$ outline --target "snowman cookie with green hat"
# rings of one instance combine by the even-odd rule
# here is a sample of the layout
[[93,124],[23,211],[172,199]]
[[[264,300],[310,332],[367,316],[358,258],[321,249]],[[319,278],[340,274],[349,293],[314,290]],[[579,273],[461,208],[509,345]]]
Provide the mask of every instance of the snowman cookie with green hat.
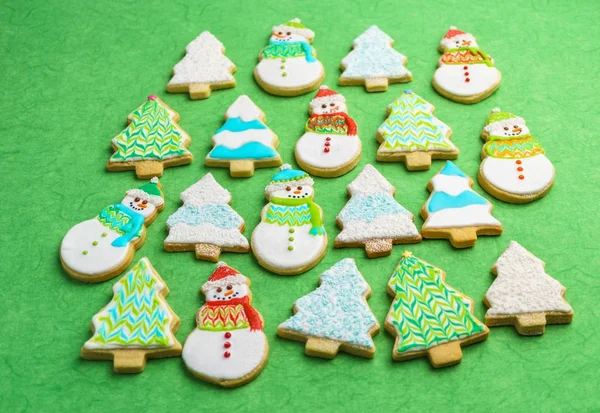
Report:
[[311,46],[315,33],[303,25],[299,19],[295,18],[283,24],[274,26],[268,45],[259,53],[259,62],[254,71],[254,76],[258,84],[268,93],[280,96],[296,96],[315,90],[323,81],[325,74],[324,68],[321,62],[317,60],[315,49]]
[[503,112],[498,108],[494,108],[491,112],[481,134],[482,139],[486,142],[482,150],[481,156],[483,160],[480,167],[478,178],[480,185],[491,195],[506,202],[519,204],[531,202],[544,196],[550,189],[553,183],[555,175],[554,166],[546,156],[544,150],[538,141],[532,137],[524,119],[511,113]]
[[322,209],[313,201],[314,195],[314,181],[305,171],[292,169],[289,164],[284,164],[265,189],[265,196],[269,202],[263,209],[261,213],[261,221],[252,234],[251,245],[253,252],[261,266],[275,273],[283,275],[291,275],[303,273],[314,267],[325,256],[327,245],[327,236],[323,226]]
[[104,281],[119,275],[131,264],[135,251],[141,247],[145,240],[145,227],[151,224],[159,213],[164,207],[164,199],[158,178],[154,177],[151,181],[138,188],[128,190],[122,201],[104,208],[96,217],[77,224],[68,231],[62,241],[60,249],[60,259],[64,268],[70,276],[81,281],[92,283]]

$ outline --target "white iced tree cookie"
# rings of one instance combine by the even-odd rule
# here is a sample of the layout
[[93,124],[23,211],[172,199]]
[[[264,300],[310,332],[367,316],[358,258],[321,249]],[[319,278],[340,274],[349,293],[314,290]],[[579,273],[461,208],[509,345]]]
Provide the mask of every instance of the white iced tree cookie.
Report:
[[473,34],[462,32],[452,25],[440,42],[439,50],[443,53],[438,63],[439,67],[435,72],[433,78],[433,87],[440,95],[457,102],[469,104],[478,102],[488,97],[500,86],[501,74],[494,64],[494,60],[479,48]]
[[345,98],[341,95],[325,86],[321,86],[318,92],[311,101],[309,107],[310,116],[305,127],[305,132],[296,144],[295,151],[296,159],[300,167],[313,175],[324,177],[335,177],[343,175],[353,169],[360,160],[362,146],[355,121],[348,115]]
[[514,325],[518,333],[522,335],[540,335],[544,333],[546,324],[564,324],[571,323],[573,316],[573,310],[564,298],[566,288],[553,278],[545,273],[543,262],[516,242],[511,240],[510,245],[501,255],[493,266],[492,271],[497,277],[485,295],[484,302],[489,308],[486,314],[485,321],[488,326],[495,326]]
[[259,85],[270,94],[282,96],[297,96],[314,90],[322,83],[325,73],[323,66],[316,58],[316,52],[311,45],[314,38],[314,33],[303,25],[299,19],[295,18],[283,24],[273,27],[269,43],[259,54],[259,62],[254,71],[254,77]]
[[371,295],[371,289],[359,271],[353,259],[347,258],[338,262],[319,277],[320,286],[314,291],[296,301],[293,308],[294,315],[278,326],[277,334],[282,337],[299,341],[306,342],[305,351],[307,355],[326,358],[334,358],[339,350],[363,357],[372,358],[375,353],[375,345],[371,337],[379,332],[380,327],[367,302],[367,298]]
[[422,234],[424,238],[441,238],[448,239],[453,246],[457,248],[471,247],[475,244],[478,235],[500,235],[503,229],[501,223],[491,215],[492,204],[487,200],[479,195],[471,188],[473,183],[471,179],[466,175],[452,161],[447,161],[445,166],[431,179],[427,187],[431,191],[431,195],[421,210],[421,215],[425,221],[422,227]]
[[278,137],[265,125],[266,119],[264,114],[247,95],[242,95],[229,107],[225,114],[225,123],[212,137],[213,148],[206,157],[205,162],[206,166],[221,167],[229,167],[231,177],[249,177],[253,175],[256,168],[279,166],[282,164],[281,158],[276,149],[279,145]]
[[131,264],[135,251],[144,244],[146,236],[146,226],[150,225],[164,207],[164,201],[160,183],[156,177],[149,182],[136,189],[129,189],[121,202],[104,208],[96,217],[78,224],[71,228],[63,238],[60,249],[60,258],[63,267],[70,276],[80,281],[92,283],[104,281],[119,275]]
[[341,62],[342,73],[339,79],[339,85],[364,85],[367,92],[387,91],[389,83],[397,83],[410,82],[413,74],[405,67],[407,57],[393,49],[394,40],[375,25],[369,28],[352,42],[353,49]]
[[195,39],[186,46],[186,56],[173,68],[173,76],[167,86],[167,91],[173,93],[189,93],[190,99],[205,99],[209,97],[212,90],[222,89],[235,87],[236,83],[235,79],[232,75],[236,70],[236,66],[224,55],[225,49],[222,43],[208,31],[204,31]]
[[261,213],[261,221],[253,232],[251,239],[251,247],[260,265],[275,273],[283,275],[291,275],[303,273],[315,266],[325,256],[327,244],[327,237],[323,224],[321,207],[314,202],[314,181],[306,172],[292,169],[289,164],[284,164],[265,189],[265,196],[269,202],[263,209]]
[[169,292],[168,287],[146,257],[142,259],[135,265],[113,287],[113,299],[93,317],[91,327],[93,335],[84,345],[81,350],[82,357],[89,360],[113,360],[115,371],[119,373],[138,373],[144,370],[147,359],[179,356],[183,350],[175,335],[180,325],[180,319],[170,308],[165,299]]
[[519,204],[531,202],[544,196],[550,189],[554,181],[555,173],[554,167],[545,154],[544,150],[537,140],[532,137],[524,119],[508,112],[503,112],[498,108],[494,108],[491,112],[481,135],[482,139],[486,141],[481,153],[482,161],[479,171],[478,180],[481,186],[491,195],[506,202]]
[[234,387],[242,385],[254,379],[263,369],[268,357],[268,342],[263,330],[264,322],[261,315],[252,305],[249,279],[223,262],[219,262],[216,269],[201,290],[207,300],[199,310],[196,319],[197,326],[187,338],[184,344],[182,356],[184,363],[193,375],[204,380],[226,387]]
[[410,171],[430,169],[432,159],[457,159],[459,152],[458,148],[449,140],[453,131],[433,114],[435,107],[411,90],[407,90],[387,107],[388,119],[377,129],[377,140],[380,144],[377,153],[377,160],[381,162],[402,162],[406,164],[406,168]]
[[164,249],[169,252],[180,251],[195,251],[197,259],[217,262],[222,252],[231,252],[244,253],[249,251],[249,244],[246,238],[241,234],[245,229],[244,219],[232,209],[230,205],[232,199],[231,194],[218,183],[209,172],[204,177],[181,193],[181,199],[184,205],[168,218],[166,223],[169,233],[164,242]]
[[421,237],[413,221],[413,215],[398,203],[394,198],[395,189],[376,168],[368,163],[360,173],[347,187],[347,192],[351,197],[336,219],[337,224],[342,230],[333,243],[335,247],[364,247],[369,258],[385,256],[391,254],[393,244],[416,243],[421,241]]

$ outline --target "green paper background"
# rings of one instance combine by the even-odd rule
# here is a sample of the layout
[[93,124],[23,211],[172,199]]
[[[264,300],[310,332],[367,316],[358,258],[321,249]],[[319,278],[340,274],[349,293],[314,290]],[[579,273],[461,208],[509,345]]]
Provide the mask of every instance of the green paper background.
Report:
[[[151,1],[91,2],[69,0],[21,1],[2,0],[0,18],[2,179],[0,271],[5,284],[1,291],[0,410],[6,412],[70,411],[325,411],[481,411],[599,411],[599,389],[598,224],[598,124],[600,9],[598,1],[503,1],[488,7],[475,0],[446,1],[444,6],[422,5],[420,1],[355,1],[350,4],[317,2]],[[297,16],[315,32],[318,55],[326,69],[326,83],[345,95],[363,141],[361,165],[340,179],[316,179],[316,202],[323,207],[330,240],[328,254],[314,270],[297,277],[279,277],[260,268],[251,254],[224,254],[221,258],[253,279],[254,305],[263,314],[270,346],[270,358],[260,377],[242,388],[226,391],[191,377],[180,358],[152,360],[140,375],[116,375],[110,362],[82,361],[79,347],[90,337],[89,324],[92,316],[109,301],[114,280],[89,286],[69,279],[59,264],[58,251],[61,239],[72,225],[95,216],[104,206],[119,201],[126,190],[140,185],[133,172],[107,173],[104,165],[111,153],[109,140],[124,128],[126,116],[150,94],[156,94],[182,115],[180,124],[192,137],[193,164],[167,169],[162,179],[167,205],[148,232],[147,242],[135,257],[147,256],[171,288],[168,302],[183,322],[177,336],[181,343],[195,326],[195,313],[204,301],[199,291],[215,264],[196,261],[192,253],[165,253],[162,248],[166,218],[180,206],[179,193],[209,171],[202,165],[213,133],[221,126],[225,109],[241,94],[248,94],[267,114],[267,124],[280,137],[282,158],[294,165],[293,146],[303,130],[311,94],[293,98],[267,96],[251,77],[260,50],[266,45],[271,26]],[[385,106],[409,87],[436,106],[436,115],[453,128],[452,139],[461,150],[457,165],[475,179],[480,162],[480,130],[491,108],[497,106],[523,116],[556,167],[556,185],[544,199],[518,207],[492,199],[495,215],[505,226],[501,237],[482,237],[472,249],[454,251],[446,240],[428,240],[408,248],[418,256],[445,270],[449,284],[475,299],[477,317],[484,318],[483,296],[493,279],[489,268],[513,239],[547,262],[546,271],[564,284],[575,315],[572,325],[550,326],[542,337],[522,338],[511,328],[492,328],[488,341],[465,348],[462,364],[434,371],[426,359],[394,363],[391,358],[393,339],[385,330],[374,338],[378,350],[373,361],[340,353],[333,361],[306,357],[302,344],[276,337],[276,326],[291,315],[292,302],[316,288],[319,274],[344,257],[353,257],[373,291],[369,304],[382,325],[392,299],[386,295],[386,283],[404,247],[396,246],[390,257],[368,260],[361,249],[333,249],[335,217],[347,201],[345,187],[366,163],[373,163],[397,187],[396,199],[416,215],[428,196],[426,183],[444,164],[437,160],[430,171],[408,173],[402,164],[376,164],[375,130],[385,118]],[[485,101],[469,106],[451,102],[434,93],[430,83],[439,55],[437,43],[451,24],[474,34],[483,50],[493,55],[503,76],[501,89]],[[392,85],[386,93],[367,94],[362,87],[338,87],[339,62],[349,51],[352,40],[374,23],[395,39],[397,49],[407,56],[414,79],[410,84]],[[191,102],[185,94],[174,95],[164,92],[173,66],[183,57],[185,46],[203,30],[209,30],[225,44],[228,56],[237,66],[237,88],[214,92],[208,100]],[[231,179],[226,169],[211,169],[217,180],[233,194],[233,206],[246,220],[248,238],[259,219],[264,188],[276,169],[258,170],[252,179]]]

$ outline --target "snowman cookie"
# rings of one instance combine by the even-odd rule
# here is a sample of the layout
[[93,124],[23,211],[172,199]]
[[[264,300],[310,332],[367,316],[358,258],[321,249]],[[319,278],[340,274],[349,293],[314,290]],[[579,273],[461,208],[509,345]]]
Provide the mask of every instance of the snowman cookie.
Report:
[[479,48],[475,38],[472,34],[461,31],[451,26],[440,42],[439,50],[443,53],[438,63],[439,67],[434,74],[432,83],[435,90],[441,95],[451,100],[461,103],[470,104],[478,102],[488,97],[500,86],[501,74],[494,64],[494,60]]
[[223,262],[219,262],[216,269],[201,290],[207,301],[199,310],[196,318],[197,326],[186,339],[183,349],[182,357],[186,366],[194,376],[224,387],[237,387],[254,379],[264,368],[268,355],[268,342],[263,330],[265,325],[262,316],[251,304],[250,280],[240,273]]
[[261,221],[254,231],[251,238],[251,247],[260,265],[273,272],[282,275],[291,275],[300,274],[309,270],[317,264],[325,255],[327,246],[327,236],[323,225],[321,208],[313,201],[314,193],[314,181],[305,171],[291,169],[290,164],[284,164],[265,189],[265,196],[269,202],[263,209],[261,213]]
[[96,217],[78,224],[71,228],[62,240],[60,251],[60,259],[63,267],[71,277],[83,282],[94,283],[105,281],[120,274],[131,264],[135,251],[144,244],[146,236],[145,227],[151,224],[164,207],[164,200],[159,181],[155,176],[150,182],[136,189],[129,190],[121,202],[104,208]]
[[539,143],[532,137],[524,119],[508,112],[503,112],[498,108],[494,108],[491,113],[481,134],[482,139],[486,141],[481,153],[482,161],[479,171],[478,180],[480,185],[491,195],[503,201],[518,204],[532,202],[544,196],[550,189],[553,183],[555,175],[555,168],[545,155],[545,151]]
[[361,154],[361,141],[358,135],[356,122],[347,113],[345,98],[341,95],[325,86],[321,86],[317,94],[311,101],[309,107],[310,117],[305,126],[305,133],[298,141],[295,148],[295,157],[300,167],[313,175],[324,177],[335,177],[340,176],[350,171],[358,164]]
[[273,27],[269,44],[259,53],[259,62],[254,71],[255,80],[268,93],[280,96],[295,96],[307,93],[317,88],[323,81],[325,74],[323,65],[316,58],[316,52],[311,45],[314,38],[314,33],[303,25],[299,19],[295,18],[283,24]]

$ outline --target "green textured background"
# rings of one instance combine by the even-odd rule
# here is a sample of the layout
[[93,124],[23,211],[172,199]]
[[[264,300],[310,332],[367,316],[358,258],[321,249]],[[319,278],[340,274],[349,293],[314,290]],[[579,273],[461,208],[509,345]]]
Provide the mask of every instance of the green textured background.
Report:
[[[214,411],[218,410],[311,411],[403,410],[588,411],[600,409],[599,390],[598,224],[598,123],[600,7],[597,1],[552,2],[516,1],[496,2],[489,8],[471,0],[447,1],[445,6],[420,6],[418,1],[301,2],[159,1],[84,2],[71,0],[21,1],[1,0],[0,21],[2,181],[0,271],[5,285],[0,291],[0,410],[7,412],[68,411]],[[104,206],[119,201],[127,188],[140,185],[133,172],[107,173],[104,165],[110,154],[110,139],[124,127],[126,116],[150,94],[157,94],[182,115],[180,124],[192,137],[193,164],[166,170],[163,179],[167,207],[148,231],[148,240],[135,258],[148,257],[172,289],[168,301],[183,322],[177,336],[182,343],[195,325],[194,315],[203,302],[199,289],[215,265],[195,260],[192,253],[165,253],[162,248],[166,218],[180,206],[179,193],[207,172],[202,162],[226,109],[241,94],[247,94],[266,112],[268,125],[279,135],[283,160],[294,163],[293,145],[302,132],[311,95],[283,99],[265,94],[253,80],[252,71],[273,25],[297,16],[316,33],[315,47],[327,73],[325,83],[343,93],[364,143],[360,167],[335,180],[316,179],[316,202],[323,207],[331,244],[326,258],[312,271],[298,277],[279,277],[259,268],[252,255],[223,254],[223,259],[253,279],[254,305],[263,314],[270,345],[270,358],[260,377],[240,389],[224,390],[192,378],[179,358],[150,361],[142,375],[116,375],[110,363],[80,360],[79,348],[90,335],[89,320],[110,298],[114,280],[90,286],[72,280],[61,269],[57,252],[62,238],[72,225],[95,216]],[[489,269],[510,240],[516,240],[547,262],[546,271],[564,284],[575,315],[572,325],[549,327],[542,337],[522,338],[511,328],[493,328],[486,342],[465,348],[461,365],[434,371],[425,358],[408,362],[391,362],[393,339],[385,330],[375,337],[377,352],[373,361],[343,354],[330,361],[306,357],[302,344],[277,338],[276,326],[290,315],[293,301],[316,288],[318,275],[343,257],[354,257],[373,291],[369,304],[382,325],[392,299],[386,295],[386,282],[404,247],[398,245],[389,257],[367,261],[363,249],[332,249],[333,238],[338,234],[334,218],[347,201],[345,187],[366,163],[375,163],[375,130],[385,117],[385,107],[408,87],[436,105],[436,115],[453,128],[452,139],[462,151],[456,164],[472,177],[477,177],[482,143],[478,134],[492,106],[522,115],[556,167],[556,185],[544,199],[518,207],[494,200],[494,214],[506,227],[502,236],[481,238],[473,249],[455,251],[447,241],[426,241],[409,247],[416,255],[446,270],[449,283],[475,300],[477,317],[484,317],[483,295],[493,279]],[[502,87],[490,98],[471,107],[451,102],[435,94],[430,83],[439,56],[437,44],[450,24],[475,34],[482,49],[494,56],[503,76]],[[396,49],[407,55],[413,82],[389,87],[388,93],[368,94],[360,87],[337,87],[340,60],[348,53],[352,40],[373,23],[396,39]],[[206,101],[190,101],[186,95],[171,95],[164,92],[173,66],[183,56],[185,45],[205,29],[211,31],[226,45],[227,55],[237,66],[237,88],[216,92]],[[263,190],[275,169],[258,170],[252,179],[231,179],[225,169],[211,169],[217,180],[233,194],[233,207],[245,218],[249,237],[264,205]],[[397,200],[416,215],[427,197],[426,183],[444,164],[437,161],[430,171],[408,173],[402,164],[375,164],[397,188]]]

